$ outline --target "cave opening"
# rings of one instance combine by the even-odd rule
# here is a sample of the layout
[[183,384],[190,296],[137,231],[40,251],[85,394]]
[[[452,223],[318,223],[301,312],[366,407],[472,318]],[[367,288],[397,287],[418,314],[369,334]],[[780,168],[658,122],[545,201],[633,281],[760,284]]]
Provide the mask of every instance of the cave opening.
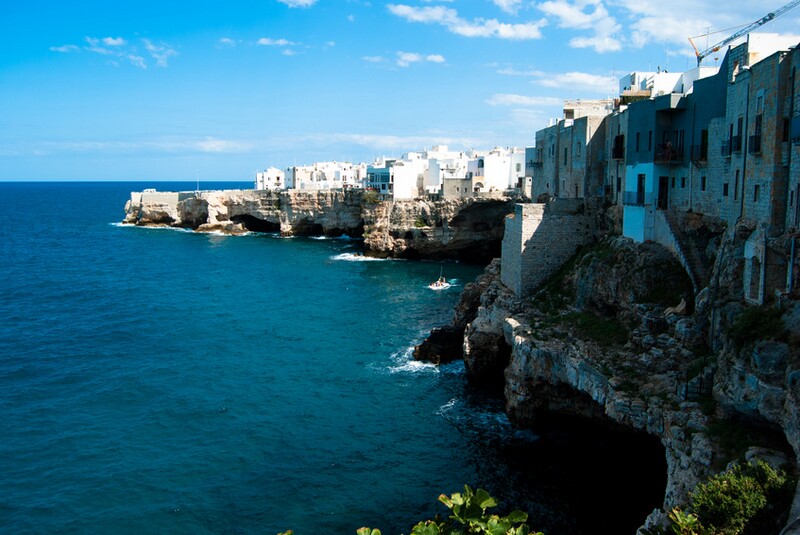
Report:
[[280,231],[280,223],[275,223],[264,220],[248,214],[244,214],[231,217],[231,222],[242,224],[249,232],[274,233]]
[[509,445],[504,453],[511,471],[519,473],[527,488],[532,488],[530,497],[518,496],[525,501],[531,500],[541,513],[531,512],[530,525],[549,533],[584,535],[599,533],[635,533],[652,511],[663,506],[667,482],[666,451],[658,437],[615,422],[606,417],[603,408],[589,396],[566,385],[541,385],[534,388],[536,398],[525,410],[524,418],[512,410],[512,419],[537,437],[535,441]]
[[295,223],[292,228],[293,235],[300,236],[324,236],[324,227],[320,224],[311,222],[307,220],[302,220]]

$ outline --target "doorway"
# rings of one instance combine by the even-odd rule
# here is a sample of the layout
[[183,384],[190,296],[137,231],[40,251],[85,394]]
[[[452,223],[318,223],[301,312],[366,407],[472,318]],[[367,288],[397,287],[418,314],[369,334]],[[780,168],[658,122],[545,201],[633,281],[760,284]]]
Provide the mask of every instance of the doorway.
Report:
[[658,209],[664,210],[668,209],[669,205],[669,178],[665,176],[660,176],[659,179],[658,195],[657,206]]

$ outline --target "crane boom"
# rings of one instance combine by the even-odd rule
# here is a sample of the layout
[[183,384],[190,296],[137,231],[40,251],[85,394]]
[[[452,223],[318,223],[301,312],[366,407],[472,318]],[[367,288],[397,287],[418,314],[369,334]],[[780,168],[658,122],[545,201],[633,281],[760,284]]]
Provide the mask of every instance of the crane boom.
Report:
[[800,4],[800,0],[793,0],[775,11],[769,13],[760,19],[751,23],[733,34],[703,51],[699,51],[690,36],[689,40],[693,47],[696,55],[699,67],[704,58],[713,53],[719,51],[722,47],[757,28],[771,21],[787,12]]

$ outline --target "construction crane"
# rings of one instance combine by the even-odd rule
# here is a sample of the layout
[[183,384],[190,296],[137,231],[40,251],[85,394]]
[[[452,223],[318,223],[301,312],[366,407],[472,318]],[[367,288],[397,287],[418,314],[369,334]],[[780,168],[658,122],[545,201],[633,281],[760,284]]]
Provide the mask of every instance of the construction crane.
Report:
[[774,11],[769,13],[760,19],[749,24],[733,34],[703,51],[699,51],[697,47],[694,43],[693,38],[689,36],[689,40],[693,47],[697,58],[698,65],[699,67],[703,59],[709,55],[718,51],[724,46],[742,36],[782,15],[800,4],[800,0],[794,0]]

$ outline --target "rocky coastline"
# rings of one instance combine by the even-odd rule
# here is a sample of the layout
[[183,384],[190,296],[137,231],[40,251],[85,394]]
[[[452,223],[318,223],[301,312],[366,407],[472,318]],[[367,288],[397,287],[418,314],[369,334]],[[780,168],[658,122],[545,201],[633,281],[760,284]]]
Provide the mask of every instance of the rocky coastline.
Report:
[[360,190],[280,191],[250,190],[227,190],[221,191],[177,192],[133,192],[125,207],[124,223],[140,226],[165,226],[186,228],[201,232],[220,232],[230,234],[241,234],[249,232],[274,232],[286,236],[319,236],[364,238],[364,255],[376,257],[469,261],[475,263],[486,263],[499,255],[504,229],[504,218],[513,212],[516,199],[508,197],[449,199],[434,198],[403,201],[383,200],[376,192]]
[[[466,286],[450,326],[436,331],[416,349],[414,356],[440,362],[463,357],[468,375],[473,382],[503,390],[509,419],[522,428],[542,417],[555,415],[574,416],[656,437],[662,445],[667,467],[665,498],[642,523],[642,530],[665,524],[668,511],[684,504],[697,484],[737,460],[760,458],[796,474],[800,442],[800,303],[796,296],[786,296],[777,308],[746,306],[742,295],[743,249],[748,230],[745,222],[733,229],[712,225],[706,227],[713,267],[708,285],[695,295],[688,275],[670,252],[655,243],[636,244],[625,238],[609,236],[582,250],[530,298],[520,299],[500,282],[501,261],[495,259],[475,282]],[[774,314],[775,331],[747,332],[747,309],[754,315]],[[796,494],[794,506],[785,523],[800,516],[800,494]],[[794,523],[783,533],[798,533]]]

